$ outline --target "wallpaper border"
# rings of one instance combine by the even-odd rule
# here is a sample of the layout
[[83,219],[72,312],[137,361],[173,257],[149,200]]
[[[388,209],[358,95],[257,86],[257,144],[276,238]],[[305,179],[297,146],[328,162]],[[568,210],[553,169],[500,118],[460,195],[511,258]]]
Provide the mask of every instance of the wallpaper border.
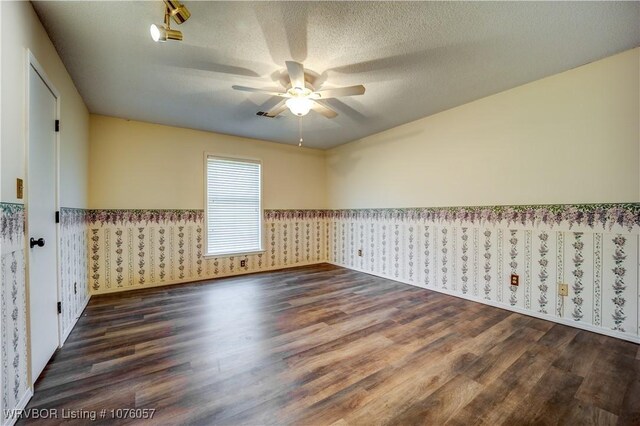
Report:
[[495,224],[506,221],[507,225],[516,224],[535,226],[544,225],[550,226],[568,224],[570,228],[574,226],[587,226],[591,228],[598,226],[610,229],[616,225],[623,227],[630,231],[635,227],[640,227],[640,203],[606,203],[604,204],[561,204],[539,205],[507,205],[485,206],[433,207],[405,208],[338,209],[328,211],[331,217],[341,219],[385,219],[408,220],[422,220],[438,222],[460,221],[475,224]]
[[23,234],[24,234],[26,217],[24,204],[0,202],[0,238],[13,242]]
[[[461,221],[473,224],[495,224],[506,221],[507,225],[516,224],[534,226],[544,225],[551,226],[566,224],[571,228],[575,226],[583,226],[591,228],[600,227],[609,230],[616,225],[631,231],[635,228],[640,228],[640,203],[600,203],[592,204],[505,205],[481,206],[431,207],[401,208],[330,209],[264,209],[264,219],[278,220],[319,218],[332,219],[370,219],[421,220],[438,222]],[[155,223],[163,223],[176,221],[195,222],[204,219],[204,209],[87,209],[87,221],[92,224]]]
[[78,226],[87,224],[89,209],[74,208],[66,207],[60,207],[60,223],[61,227],[67,227]]
[[200,209],[87,209],[87,220],[89,224],[112,225],[131,223],[143,223],[148,224],[153,223],[157,224],[171,222],[196,222],[204,219],[204,210]]

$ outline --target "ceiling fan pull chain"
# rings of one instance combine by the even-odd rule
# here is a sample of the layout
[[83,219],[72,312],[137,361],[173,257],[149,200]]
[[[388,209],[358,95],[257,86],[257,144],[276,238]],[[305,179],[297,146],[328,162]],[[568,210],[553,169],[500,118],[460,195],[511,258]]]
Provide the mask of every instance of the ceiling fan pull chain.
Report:
[[299,142],[298,146],[301,147],[302,145],[303,140],[302,133],[302,116],[300,116],[299,119]]

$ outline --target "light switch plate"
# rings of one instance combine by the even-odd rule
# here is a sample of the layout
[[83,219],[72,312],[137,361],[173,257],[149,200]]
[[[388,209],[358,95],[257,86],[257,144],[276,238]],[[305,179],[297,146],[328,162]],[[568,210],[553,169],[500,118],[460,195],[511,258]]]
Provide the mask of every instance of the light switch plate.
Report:
[[23,199],[24,194],[23,193],[24,189],[23,184],[23,180],[19,178],[17,178],[16,187],[16,198],[19,199]]
[[568,284],[559,283],[558,288],[558,294],[561,296],[568,296],[569,291],[568,290]]

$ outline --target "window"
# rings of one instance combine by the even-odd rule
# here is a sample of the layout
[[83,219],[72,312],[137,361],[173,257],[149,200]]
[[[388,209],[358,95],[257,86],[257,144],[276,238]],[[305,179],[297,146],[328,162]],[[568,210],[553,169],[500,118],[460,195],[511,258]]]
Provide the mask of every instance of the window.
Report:
[[261,197],[261,163],[257,161],[240,159],[225,158],[207,155],[206,160],[206,254],[212,256],[239,254],[262,251],[262,220]]

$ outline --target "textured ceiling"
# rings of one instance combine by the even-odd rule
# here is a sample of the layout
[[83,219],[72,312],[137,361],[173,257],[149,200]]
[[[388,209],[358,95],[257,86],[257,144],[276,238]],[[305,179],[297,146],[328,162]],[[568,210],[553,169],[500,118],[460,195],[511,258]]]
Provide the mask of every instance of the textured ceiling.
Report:
[[191,19],[178,28],[184,33],[184,42],[153,43],[149,35],[149,24],[163,22],[162,2],[90,2],[34,2],[35,7],[91,113],[296,144],[298,119],[288,111],[274,120],[257,116],[256,112],[273,106],[278,100],[267,95],[234,91],[233,84],[266,88],[279,87],[285,60],[297,60],[319,76],[315,86],[330,87],[364,84],[367,90],[364,95],[327,101],[340,115],[330,120],[312,111],[302,120],[306,146],[328,148],[623,51],[640,45],[640,2],[401,2],[184,2],[192,13]]

